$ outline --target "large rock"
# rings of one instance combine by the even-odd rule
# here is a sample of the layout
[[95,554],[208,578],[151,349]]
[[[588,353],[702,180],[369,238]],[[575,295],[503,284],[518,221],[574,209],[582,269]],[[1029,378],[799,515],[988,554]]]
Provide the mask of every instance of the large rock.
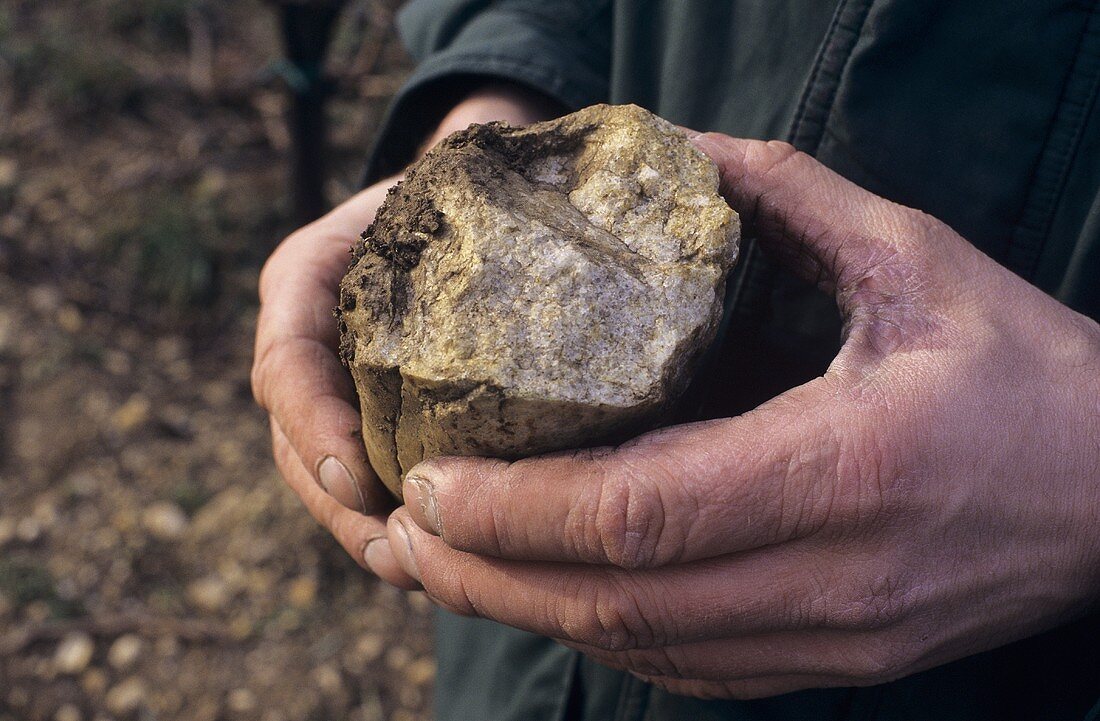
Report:
[[399,495],[402,475],[424,458],[439,455],[480,455],[508,458],[617,441],[657,424],[684,389],[703,350],[712,341],[721,312],[726,277],[738,254],[739,219],[718,194],[717,169],[674,126],[638,107],[600,105],[553,121],[517,128],[502,124],[476,125],[449,137],[409,170],[406,181],[392,191],[355,250],[352,267],[341,285],[339,317],[343,359],[351,370],[360,396],[364,438],[370,461],[388,487]]

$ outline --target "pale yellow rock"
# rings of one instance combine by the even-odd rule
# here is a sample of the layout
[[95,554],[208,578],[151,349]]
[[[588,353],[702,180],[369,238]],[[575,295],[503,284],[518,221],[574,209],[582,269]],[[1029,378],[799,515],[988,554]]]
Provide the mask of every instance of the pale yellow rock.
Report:
[[227,697],[227,706],[234,712],[242,714],[252,712],[257,707],[257,700],[255,695],[249,688],[238,688],[231,691]]
[[186,532],[188,525],[187,515],[176,504],[165,501],[160,501],[152,504],[141,512],[141,522],[146,531],[156,539],[164,541],[172,541],[179,540]]
[[134,634],[125,634],[114,641],[108,651],[107,659],[110,666],[117,670],[127,670],[135,664],[142,652],[144,644],[141,638]]
[[517,129],[500,124],[473,127],[450,137],[409,170],[406,181],[389,196],[355,253],[355,263],[342,283],[339,317],[343,357],[352,372],[360,396],[365,444],[373,467],[396,494],[404,473],[424,458],[441,455],[477,455],[510,458],[619,440],[658,424],[683,391],[700,356],[713,339],[722,308],[726,278],[738,255],[739,219],[718,194],[717,168],[676,127],[635,106],[594,106],[560,119]]
[[93,656],[95,649],[94,642],[90,636],[81,632],[73,632],[63,637],[54,654],[54,666],[57,672],[63,674],[79,674],[87,668]]
[[83,716],[80,710],[76,705],[69,703],[59,707],[54,716],[54,721],[83,721]]
[[295,578],[290,582],[287,592],[287,599],[292,606],[303,609],[308,608],[316,601],[318,589],[318,583],[316,579],[311,576],[304,575]]
[[133,713],[146,703],[146,689],[141,679],[137,677],[129,677],[111,688],[107,693],[104,702],[107,710],[114,715],[122,717]]
[[224,609],[230,600],[232,595],[228,585],[225,581],[216,575],[212,575],[197,580],[188,585],[186,595],[188,600],[199,609],[208,612],[218,612]]

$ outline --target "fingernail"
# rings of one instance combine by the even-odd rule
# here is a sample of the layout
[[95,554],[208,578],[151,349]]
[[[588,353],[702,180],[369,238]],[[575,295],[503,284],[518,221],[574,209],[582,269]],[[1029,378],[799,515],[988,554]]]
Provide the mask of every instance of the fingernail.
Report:
[[380,567],[380,562],[384,560],[384,555],[386,551],[385,547],[388,543],[387,539],[383,537],[379,537],[370,541],[366,546],[364,550],[364,561],[371,570],[377,574]]
[[422,579],[417,564],[415,555],[412,548],[412,544],[410,536],[404,525],[397,523],[395,529],[396,534],[399,539],[398,547],[392,548],[393,552],[399,563],[406,572],[418,581],[422,583]]
[[417,502],[428,525],[428,530],[438,536],[442,536],[442,526],[439,514],[439,510],[435,495],[433,484],[427,479],[422,476],[408,475],[405,480],[412,486]]
[[321,462],[318,469],[319,482],[326,492],[342,505],[361,513],[365,512],[365,502],[356,482],[347,468],[340,460],[333,456],[327,456]]

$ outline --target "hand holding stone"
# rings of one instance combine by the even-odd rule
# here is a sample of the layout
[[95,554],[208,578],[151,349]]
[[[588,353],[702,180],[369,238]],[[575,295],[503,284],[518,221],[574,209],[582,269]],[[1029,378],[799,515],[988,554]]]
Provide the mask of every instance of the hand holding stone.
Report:
[[834,295],[847,320],[845,345],[826,374],[742,416],[654,432],[621,446],[514,461],[443,457],[412,468],[404,483],[405,506],[390,516],[389,539],[398,561],[441,606],[550,636],[680,694],[749,698],[811,687],[876,684],[1033,634],[1081,614],[1100,594],[1100,444],[1100,327],[1010,274],[933,218],[875,197],[786,146],[708,134],[693,139],[720,167],[723,194],[764,246]]

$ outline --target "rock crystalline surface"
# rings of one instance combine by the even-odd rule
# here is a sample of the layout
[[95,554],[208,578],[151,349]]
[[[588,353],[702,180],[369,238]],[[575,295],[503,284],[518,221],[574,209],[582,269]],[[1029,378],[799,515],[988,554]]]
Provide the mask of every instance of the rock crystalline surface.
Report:
[[341,355],[353,374],[361,404],[364,439],[371,463],[387,486],[399,496],[402,475],[425,458],[440,455],[475,455],[508,458],[617,441],[657,424],[683,391],[700,356],[713,339],[721,313],[726,277],[738,254],[739,219],[718,194],[717,169],[674,126],[638,107],[597,105],[553,121],[520,127],[501,124],[475,125],[446,139],[409,170],[406,181],[392,191],[354,251],[354,261],[340,288]]

